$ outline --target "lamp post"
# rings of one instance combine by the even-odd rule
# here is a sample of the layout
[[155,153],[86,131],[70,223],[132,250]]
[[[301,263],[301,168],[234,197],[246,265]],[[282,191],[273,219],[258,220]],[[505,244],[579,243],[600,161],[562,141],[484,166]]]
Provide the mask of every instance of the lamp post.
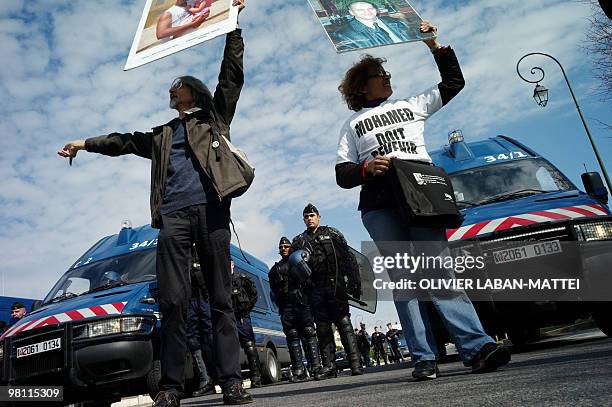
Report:
[[548,99],[548,89],[538,83],[543,80],[545,75],[544,70],[541,68],[536,66],[531,68],[530,75],[536,75],[536,70],[542,75],[538,80],[529,80],[521,75],[519,68],[521,61],[528,56],[537,55],[545,56],[555,61],[560,68],[570,92],[591,145],[606,182],[609,191],[612,193],[612,185],[602,160],[594,142],[573,91],[563,67],[559,61],[549,54],[537,52],[533,52],[523,56],[518,60],[516,68],[518,76],[526,82],[536,84],[533,97],[537,104],[543,107],[546,106]]

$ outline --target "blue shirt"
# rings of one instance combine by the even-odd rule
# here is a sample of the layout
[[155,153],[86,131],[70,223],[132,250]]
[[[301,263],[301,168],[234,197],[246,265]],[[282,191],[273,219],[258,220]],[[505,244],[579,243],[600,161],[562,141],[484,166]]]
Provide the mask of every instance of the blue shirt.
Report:
[[187,140],[187,134],[184,121],[177,118],[172,124],[173,130],[172,145],[167,173],[166,183],[163,203],[161,209],[161,213],[165,215],[171,212],[191,206],[207,202],[207,191],[211,189],[210,181],[202,169]]

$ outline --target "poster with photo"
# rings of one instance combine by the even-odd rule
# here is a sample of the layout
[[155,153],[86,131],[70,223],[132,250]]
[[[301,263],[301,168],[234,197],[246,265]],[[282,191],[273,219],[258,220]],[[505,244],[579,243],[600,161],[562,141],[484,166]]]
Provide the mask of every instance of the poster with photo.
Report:
[[128,70],[156,60],[232,31],[237,27],[238,7],[232,6],[232,0],[147,0],[124,70]]
[[407,0],[369,0],[365,1],[349,0],[309,0],[310,5],[338,53],[414,41],[435,38],[435,33],[422,33],[419,29],[422,19]]

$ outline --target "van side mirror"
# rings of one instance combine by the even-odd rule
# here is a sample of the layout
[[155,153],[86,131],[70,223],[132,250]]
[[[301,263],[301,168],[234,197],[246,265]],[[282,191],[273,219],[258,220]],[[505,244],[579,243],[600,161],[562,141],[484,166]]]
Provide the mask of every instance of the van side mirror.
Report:
[[38,309],[42,306],[42,300],[35,300],[32,304],[30,308],[30,312],[34,311]]
[[586,193],[594,197],[600,201],[604,203],[608,203],[608,192],[598,172],[588,172],[581,174],[581,177]]

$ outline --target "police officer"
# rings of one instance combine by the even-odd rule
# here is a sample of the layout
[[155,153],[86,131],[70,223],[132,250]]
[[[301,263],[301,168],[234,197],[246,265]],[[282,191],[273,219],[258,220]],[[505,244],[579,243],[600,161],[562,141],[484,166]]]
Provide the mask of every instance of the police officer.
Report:
[[191,282],[192,294],[190,302],[187,309],[186,332],[187,343],[198,377],[198,386],[191,396],[196,397],[215,393],[213,381],[209,374],[212,370],[214,366],[212,347],[213,336],[211,311],[204,277],[202,273],[198,262],[195,262],[191,271]]
[[350,317],[348,300],[350,296],[357,298],[361,296],[361,283],[359,277],[359,270],[355,257],[350,251],[347,243],[343,236],[337,229],[326,226],[320,226],[321,217],[316,207],[310,203],[303,209],[303,219],[307,229],[293,239],[292,250],[298,250],[303,249],[309,253],[308,265],[312,273],[310,279],[312,286],[309,294],[310,305],[316,324],[316,329],[323,366],[319,375],[320,379],[336,377],[337,373],[335,363],[335,343],[331,323],[335,324],[339,331],[341,339],[349,361],[352,375],[360,375],[364,373],[360,363],[360,356]]
[[362,365],[366,367],[371,365],[370,355],[370,351],[371,347],[369,340],[369,336],[366,330],[365,324],[361,322],[359,331],[357,333],[357,341],[362,360]]
[[292,364],[293,381],[302,381],[308,379],[308,374],[304,366],[302,356],[301,337],[309,368],[315,379],[320,379],[319,374],[321,367],[314,319],[308,304],[308,299],[305,292],[306,288],[301,286],[295,279],[291,279],[289,273],[290,266],[288,260],[291,244],[287,237],[281,237],[279,244],[279,253],[282,259],[273,265],[269,273],[269,278],[272,296],[279,309],[279,313],[286,338]]
[[393,327],[390,321],[387,325],[388,330],[386,334],[386,339],[390,345],[391,349],[391,354],[390,358],[392,362],[396,363],[404,360],[399,349],[399,343],[400,345],[399,336],[399,331]]
[[374,353],[374,359],[376,362],[377,366],[380,366],[380,357],[386,365],[388,362],[386,351],[386,338],[384,334],[378,330],[378,326],[374,326],[374,333],[372,334],[371,341]]
[[250,316],[250,313],[257,302],[258,296],[257,289],[254,283],[246,274],[234,272],[234,263],[232,259],[231,263],[232,277],[232,298],[237,324],[238,335],[240,344],[246,355],[251,376],[251,387],[261,387],[260,361],[256,346],[255,337]]
[[23,318],[24,318],[27,313],[25,304],[20,301],[16,301],[18,302],[14,302],[11,306],[11,316],[9,320],[9,326],[12,326]]

